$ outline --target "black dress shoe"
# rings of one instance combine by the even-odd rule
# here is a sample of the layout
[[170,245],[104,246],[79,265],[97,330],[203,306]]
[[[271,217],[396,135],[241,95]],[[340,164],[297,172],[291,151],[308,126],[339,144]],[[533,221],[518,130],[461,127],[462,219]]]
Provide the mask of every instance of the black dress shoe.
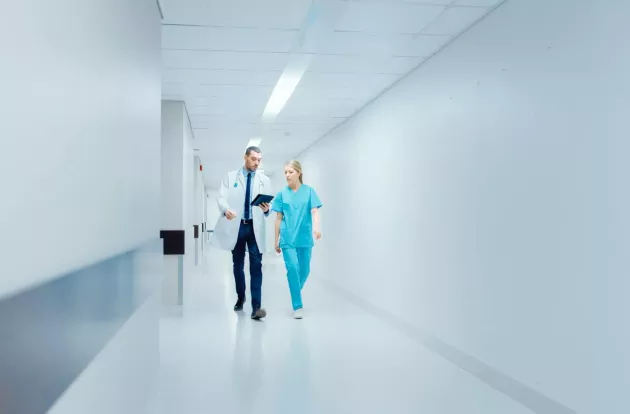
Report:
[[266,316],[266,312],[265,309],[261,308],[257,308],[259,309],[254,309],[252,312],[251,319],[258,320],[259,320],[265,317]]
[[245,301],[245,299],[238,299],[235,305],[234,306],[234,311],[242,311],[243,309],[243,305]]

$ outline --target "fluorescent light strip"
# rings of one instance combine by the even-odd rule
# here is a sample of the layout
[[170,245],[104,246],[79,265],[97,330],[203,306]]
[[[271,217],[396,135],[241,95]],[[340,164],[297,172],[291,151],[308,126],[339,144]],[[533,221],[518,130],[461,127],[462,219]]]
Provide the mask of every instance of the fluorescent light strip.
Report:
[[272,120],[281,112],[296,88],[310,64],[312,60],[312,54],[298,54],[291,57],[289,62],[285,68],[272,93],[264,111],[263,116],[263,120]]

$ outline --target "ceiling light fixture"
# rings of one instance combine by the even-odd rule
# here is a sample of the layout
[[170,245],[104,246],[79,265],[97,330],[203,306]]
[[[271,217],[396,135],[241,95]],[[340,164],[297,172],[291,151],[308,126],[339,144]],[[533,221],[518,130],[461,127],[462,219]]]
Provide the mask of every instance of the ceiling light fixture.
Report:
[[312,59],[312,54],[296,54],[291,57],[289,62],[285,68],[276,85],[265,108],[263,115],[263,119],[267,121],[272,120],[279,114],[293,93],[310,64]]

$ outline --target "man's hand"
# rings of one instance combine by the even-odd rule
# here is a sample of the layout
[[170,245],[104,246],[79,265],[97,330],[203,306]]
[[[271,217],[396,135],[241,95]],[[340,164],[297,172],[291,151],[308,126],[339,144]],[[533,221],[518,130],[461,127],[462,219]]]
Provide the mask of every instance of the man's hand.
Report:
[[315,239],[318,240],[322,239],[321,238],[321,232],[317,231],[319,230],[314,230],[313,234]]
[[236,213],[235,212],[231,210],[227,210],[224,215],[228,220],[232,220],[236,217]]
[[262,212],[266,213],[268,212],[270,207],[269,204],[270,203],[262,203],[258,206],[264,211]]
[[277,241],[275,244],[275,250],[278,254],[281,253],[281,247],[280,249],[279,244]]

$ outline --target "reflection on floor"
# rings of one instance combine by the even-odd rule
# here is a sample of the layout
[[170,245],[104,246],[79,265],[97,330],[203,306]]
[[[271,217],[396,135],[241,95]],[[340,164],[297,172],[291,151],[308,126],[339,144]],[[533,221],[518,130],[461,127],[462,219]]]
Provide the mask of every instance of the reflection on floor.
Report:
[[185,303],[180,312],[172,312],[161,320],[161,368],[158,388],[146,414],[206,414],[210,413],[303,414],[369,413],[424,414],[518,414],[531,412],[455,366],[437,356],[367,312],[349,302],[319,281],[316,268],[304,290],[305,319],[292,320],[289,292],[282,259],[265,256],[263,303],[269,315],[261,322],[251,321],[249,301],[242,312],[234,312],[232,308],[235,300],[230,255],[210,249],[198,273],[186,278]]

